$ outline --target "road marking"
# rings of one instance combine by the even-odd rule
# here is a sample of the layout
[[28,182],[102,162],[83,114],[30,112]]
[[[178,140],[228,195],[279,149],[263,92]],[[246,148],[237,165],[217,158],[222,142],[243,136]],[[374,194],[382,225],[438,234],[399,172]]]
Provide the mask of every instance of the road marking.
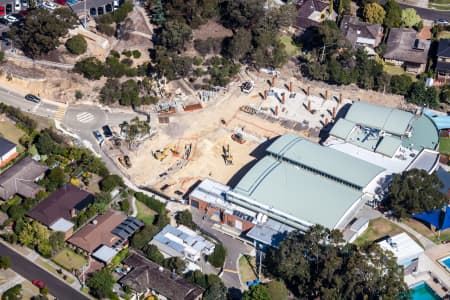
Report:
[[33,107],[32,112],[35,113],[38,109],[40,107],[40,103],[37,104]]
[[82,123],[87,123],[93,121],[95,117],[94,116],[92,113],[87,112],[83,112],[76,115],[77,120]]
[[56,110],[54,118],[59,121],[63,121],[62,120],[64,117],[66,112],[66,108],[65,106],[61,106]]
[[224,272],[235,273],[237,274],[238,273],[237,270],[225,269],[223,269]]

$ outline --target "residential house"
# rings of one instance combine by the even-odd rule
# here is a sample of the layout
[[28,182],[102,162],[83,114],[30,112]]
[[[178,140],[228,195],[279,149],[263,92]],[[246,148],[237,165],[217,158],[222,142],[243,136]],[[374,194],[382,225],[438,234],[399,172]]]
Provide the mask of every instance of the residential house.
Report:
[[202,254],[209,255],[213,253],[215,247],[214,243],[208,241],[204,238],[185,226],[181,225],[176,228],[170,225],[167,225],[148,243],[156,246],[166,258],[171,257],[176,257],[185,258],[193,262],[200,260]]
[[91,255],[96,259],[106,264],[124,247],[128,245],[128,238],[132,235],[144,225],[142,222],[132,217],[128,217],[121,212],[111,210],[98,216],[92,221],[84,226],[71,237],[68,239],[68,243],[82,251],[87,255]]
[[340,26],[340,31],[351,44],[354,49],[357,49],[362,47],[366,49],[369,54],[374,54],[373,49],[377,47],[381,42],[383,35],[383,27],[379,24],[373,24],[360,21],[357,16],[353,16],[345,15],[342,19]]
[[27,212],[27,216],[39,222],[54,231],[61,231],[65,233],[65,239],[69,238],[73,232],[73,227],[72,218],[76,217],[79,212],[87,208],[87,206],[93,202],[94,196],[86,191],[78,188],[70,184],[66,184],[65,186],[52,193],[51,195],[42,201],[34,208]]
[[48,169],[47,167],[37,162],[29,157],[25,157],[2,173],[0,175],[0,199],[7,200],[17,194],[25,198],[34,198],[40,191],[44,189],[35,183],[41,179],[42,179]]
[[197,300],[201,299],[204,291],[202,288],[188,281],[182,277],[166,269],[138,254],[134,253],[123,261],[132,270],[119,280],[119,282],[122,286],[128,286],[132,291],[133,296],[132,299],[143,299],[140,297],[145,296],[156,295],[159,299],[182,300]]
[[405,67],[406,71],[414,73],[421,73],[425,71],[426,66],[428,59],[428,54],[431,42],[428,40],[422,40],[417,38],[417,33],[414,29],[404,28],[392,28],[390,31],[384,56],[386,62]]
[[441,39],[439,42],[437,54],[436,76],[438,81],[442,81],[445,83],[450,82],[450,39]]
[[318,0],[306,0],[303,2],[299,2],[298,5],[297,17],[294,26],[300,30],[303,31],[310,27],[318,26],[322,22],[327,19],[334,19],[337,15],[333,12],[331,15],[329,12],[329,3]]
[[16,144],[5,139],[1,137],[0,138],[0,167],[4,166],[19,155],[17,151],[17,149]]

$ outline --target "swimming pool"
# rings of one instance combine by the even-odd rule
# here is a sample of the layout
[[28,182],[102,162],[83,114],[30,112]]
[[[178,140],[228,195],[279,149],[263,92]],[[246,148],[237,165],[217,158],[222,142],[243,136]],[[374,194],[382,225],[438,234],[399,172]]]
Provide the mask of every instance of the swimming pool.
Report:
[[441,300],[441,299],[425,282],[421,282],[411,287],[410,290],[411,299],[414,300]]
[[447,257],[440,259],[439,262],[444,268],[446,268],[447,271],[450,272],[450,256],[447,256]]

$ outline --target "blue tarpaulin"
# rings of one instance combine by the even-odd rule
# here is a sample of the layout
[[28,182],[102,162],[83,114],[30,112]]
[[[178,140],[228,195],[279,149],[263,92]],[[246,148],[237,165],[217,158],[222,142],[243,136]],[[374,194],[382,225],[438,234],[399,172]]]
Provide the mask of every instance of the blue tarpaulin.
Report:
[[446,206],[445,212],[443,209],[438,209],[413,215],[413,218],[427,223],[432,225],[438,230],[443,230],[449,228],[450,228],[450,206]]

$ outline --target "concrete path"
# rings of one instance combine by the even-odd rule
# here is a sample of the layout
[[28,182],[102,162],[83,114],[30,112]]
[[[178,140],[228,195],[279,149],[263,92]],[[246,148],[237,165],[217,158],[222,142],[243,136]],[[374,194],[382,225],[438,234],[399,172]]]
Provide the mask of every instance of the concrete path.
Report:
[[394,223],[406,231],[411,234],[416,238],[417,238],[426,250],[436,247],[436,244],[430,240],[413,229],[407,225],[403,223],[392,219],[387,219],[390,221]]

